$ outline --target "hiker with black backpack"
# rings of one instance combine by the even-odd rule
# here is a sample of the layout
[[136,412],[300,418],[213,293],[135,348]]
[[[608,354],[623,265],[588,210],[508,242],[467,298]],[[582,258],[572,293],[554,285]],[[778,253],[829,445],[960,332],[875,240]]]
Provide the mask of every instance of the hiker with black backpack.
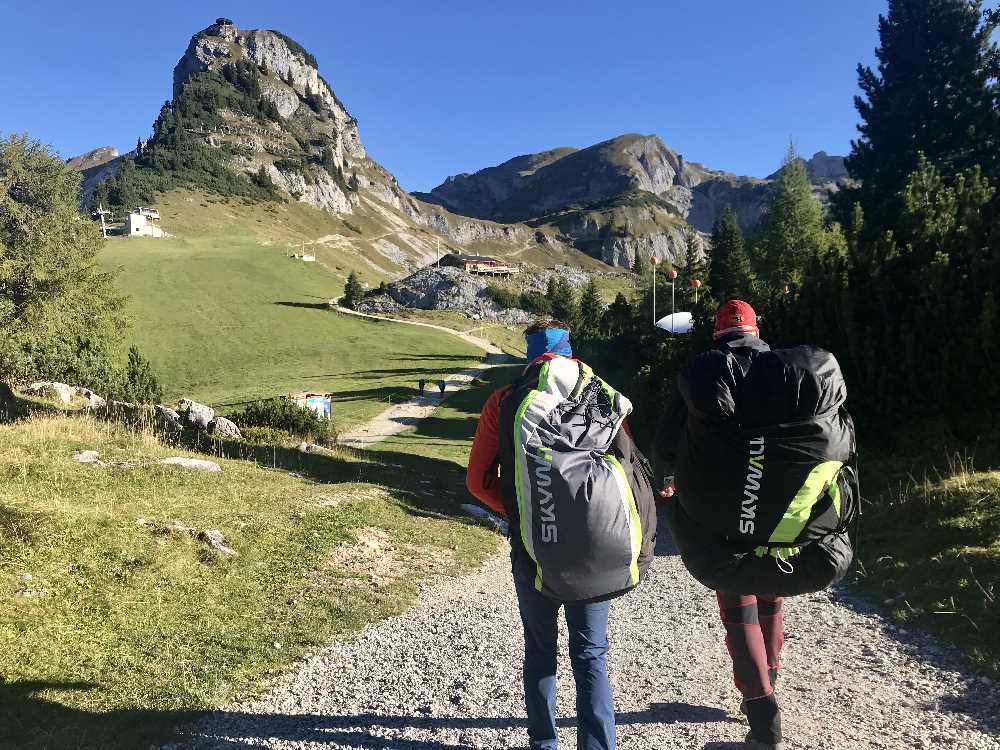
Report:
[[809,345],[773,351],[760,337],[755,310],[743,300],[731,300],[720,306],[715,321],[714,346],[693,358],[678,376],[676,394],[659,427],[654,454],[657,480],[666,499],[665,516],[685,566],[696,579],[716,592],[735,680],[750,727],[745,746],[757,750],[782,749],[781,713],[774,693],[784,638],[783,597],[823,590],[844,577],[854,557],[848,530],[860,511],[853,421],[844,407],[847,388],[834,355]]
[[512,570],[525,639],[523,678],[531,750],[553,750],[557,747],[556,708],[557,620],[560,607],[564,608],[569,634],[569,652],[577,689],[577,747],[581,750],[614,750],[616,742],[613,696],[606,665],[610,601],[638,585],[653,556],[656,522],[650,467],[628,433],[626,422],[632,403],[572,356],[569,328],[554,319],[526,329],[527,366],[514,383],[494,392],[482,410],[466,471],[468,490],[489,508],[509,519]]

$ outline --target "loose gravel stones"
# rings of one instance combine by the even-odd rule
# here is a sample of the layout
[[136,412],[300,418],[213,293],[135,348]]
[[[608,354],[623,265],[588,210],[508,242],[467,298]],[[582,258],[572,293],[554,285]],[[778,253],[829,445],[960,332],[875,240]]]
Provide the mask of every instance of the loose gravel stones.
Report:
[[[398,750],[450,750],[460,748],[521,748],[527,745],[520,679],[522,636],[506,558],[501,554],[462,579],[440,581],[423,590],[418,605],[405,614],[370,626],[351,640],[337,642],[298,665],[261,700],[214,713],[187,731],[191,739],[176,750],[264,747],[285,750],[371,748]],[[918,748],[1000,749],[1000,691],[994,682],[963,672],[948,652],[927,636],[898,630],[850,595],[835,591],[786,601],[787,639],[779,691],[788,748],[832,750]],[[746,732],[731,674],[714,596],[688,576],[679,559],[664,548],[641,587],[612,605],[610,670],[615,688],[619,742],[621,750],[681,749],[722,750],[739,748]],[[567,657],[561,653],[558,702],[561,747],[575,748],[574,689]]]

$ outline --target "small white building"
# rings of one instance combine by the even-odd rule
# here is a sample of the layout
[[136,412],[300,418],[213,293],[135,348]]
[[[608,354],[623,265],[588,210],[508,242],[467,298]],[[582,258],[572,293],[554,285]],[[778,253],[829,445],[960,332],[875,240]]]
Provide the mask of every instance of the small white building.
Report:
[[159,212],[154,209],[139,207],[128,214],[125,224],[125,235],[132,237],[139,236],[164,237],[163,229],[156,223],[160,218]]

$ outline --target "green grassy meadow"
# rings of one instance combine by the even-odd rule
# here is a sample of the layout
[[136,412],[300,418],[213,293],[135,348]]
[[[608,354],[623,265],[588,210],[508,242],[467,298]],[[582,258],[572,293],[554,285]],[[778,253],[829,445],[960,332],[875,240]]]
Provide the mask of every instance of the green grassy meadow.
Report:
[[227,410],[253,399],[279,395],[296,389],[327,390],[338,394],[333,414],[339,428],[349,427],[385,409],[389,401],[414,395],[419,378],[436,380],[481,358],[481,351],[452,336],[429,329],[361,319],[328,310],[327,300],[342,294],[342,280],[320,265],[289,259],[283,249],[260,244],[251,234],[235,230],[201,237],[157,239],[110,239],[101,260],[107,268],[121,268],[118,285],[130,298],[129,311],[135,323],[127,335],[151,361],[162,382],[168,399],[187,397]]
[[[498,536],[462,514],[464,470],[454,462],[387,448],[377,453],[342,451],[307,454],[276,445],[203,442],[200,453],[166,444],[152,435],[84,417],[49,415],[0,426],[0,537],[0,673],[0,747],[21,750],[134,750],[170,739],[172,729],[204,711],[259,691],[266,679],[334,636],[351,634],[373,620],[401,611],[416,596],[418,583],[432,575],[463,573],[497,548]],[[169,528],[174,521],[197,530],[218,529],[240,556],[216,560],[200,540]],[[213,453],[223,471],[203,474],[155,462],[166,455],[204,456]],[[73,461],[75,451],[94,448],[113,465],[103,469]]]

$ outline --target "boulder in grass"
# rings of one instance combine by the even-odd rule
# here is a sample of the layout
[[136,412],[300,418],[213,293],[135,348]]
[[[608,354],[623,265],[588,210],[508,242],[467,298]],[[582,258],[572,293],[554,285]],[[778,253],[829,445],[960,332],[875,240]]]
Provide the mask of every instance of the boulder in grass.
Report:
[[27,389],[29,393],[43,397],[52,398],[62,404],[67,405],[72,404],[73,388],[67,384],[55,382],[41,381],[31,384]]
[[209,423],[208,428],[209,435],[221,439],[242,439],[242,434],[238,426],[230,420],[224,417],[217,417]]
[[200,429],[207,429],[210,423],[215,417],[215,413],[212,408],[189,399],[182,399],[179,403],[178,411],[186,425]]
[[84,400],[88,409],[104,409],[107,405],[107,401],[102,397],[98,395],[88,388],[77,386],[72,389],[73,395]]
[[183,428],[183,422],[181,416],[174,410],[161,404],[154,406],[154,420],[157,426],[164,431],[173,433],[180,432]]
[[207,460],[184,457],[171,457],[160,460],[159,464],[179,466],[191,470],[213,472],[221,472],[221,466],[215,462]]
[[204,542],[208,547],[217,557],[226,559],[240,556],[238,552],[227,544],[224,536],[221,531],[214,529],[206,529],[199,533],[197,537],[200,541]]

